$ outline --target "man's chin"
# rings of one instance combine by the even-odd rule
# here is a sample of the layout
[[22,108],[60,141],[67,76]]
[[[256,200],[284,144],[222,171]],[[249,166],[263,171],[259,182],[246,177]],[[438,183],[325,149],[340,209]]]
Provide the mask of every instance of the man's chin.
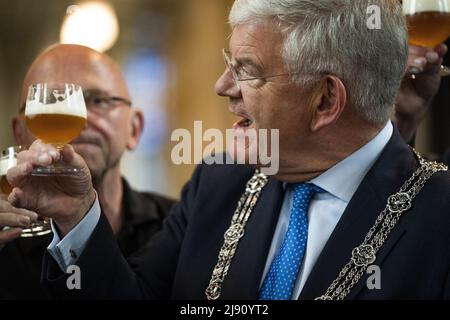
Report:
[[106,163],[103,154],[98,146],[94,151],[92,148],[86,148],[83,146],[78,145],[74,145],[75,150],[85,161],[90,171],[94,181],[99,179],[103,176],[106,169]]
[[84,158],[86,162],[90,162],[96,159],[100,159],[104,157],[102,150],[98,145],[86,143],[74,143],[73,146],[76,153],[77,153]]
[[88,163],[88,166],[90,170],[92,178],[92,181],[95,189],[98,189],[100,186],[102,182],[106,172],[105,168],[103,165],[102,167],[93,165]]
[[257,165],[258,157],[258,152],[256,148],[251,148],[246,147],[242,148],[238,148],[234,145],[230,146],[227,151],[234,163],[242,164],[246,164]]

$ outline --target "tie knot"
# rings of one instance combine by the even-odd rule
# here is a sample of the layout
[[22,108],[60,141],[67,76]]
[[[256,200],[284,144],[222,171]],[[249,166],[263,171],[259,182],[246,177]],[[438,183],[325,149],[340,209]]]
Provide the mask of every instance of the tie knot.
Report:
[[313,184],[309,183],[297,183],[299,184],[294,184],[292,185],[294,193],[294,199],[298,199],[302,203],[309,204],[309,203],[313,196],[317,193],[321,193],[325,192],[323,189]]
[[296,193],[304,192],[307,193],[313,193],[313,194],[317,193],[321,193],[326,192],[321,188],[319,187],[314,184],[310,183],[298,183],[292,185],[295,194]]

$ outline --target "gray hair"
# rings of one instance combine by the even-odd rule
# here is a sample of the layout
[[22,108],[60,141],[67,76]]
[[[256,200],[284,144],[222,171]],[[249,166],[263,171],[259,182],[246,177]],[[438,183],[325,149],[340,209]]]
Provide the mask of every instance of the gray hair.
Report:
[[[405,71],[408,52],[407,31],[405,20],[398,0],[236,0],[230,13],[229,21],[232,28],[238,25],[258,22],[269,19],[277,19],[284,38],[284,45],[282,54],[290,72],[301,75],[292,77],[297,82],[306,86],[313,79],[307,75],[334,74],[342,80],[347,89],[349,104],[371,123],[381,124],[387,122],[392,113],[396,95]],[[381,10],[381,29],[370,29],[367,24],[368,17],[367,10],[370,5],[377,5]]]

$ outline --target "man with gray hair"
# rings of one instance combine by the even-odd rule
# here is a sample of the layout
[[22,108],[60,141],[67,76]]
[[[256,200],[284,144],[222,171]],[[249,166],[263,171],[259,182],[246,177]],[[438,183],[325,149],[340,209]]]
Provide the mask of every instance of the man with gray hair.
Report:
[[[450,177],[445,166],[425,161],[405,143],[389,119],[393,111],[395,97],[405,70],[408,50],[406,28],[399,3],[395,0],[236,0],[230,14],[232,33],[228,50],[223,51],[227,68],[216,84],[217,95],[229,97],[229,110],[239,117],[234,130],[279,129],[279,172],[270,178],[251,166],[223,165],[199,165],[161,231],[136,259],[127,263],[120,254],[109,226],[101,211],[84,161],[69,146],[61,153],[37,141],[30,150],[19,154],[18,166],[8,171],[8,179],[15,188],[8,200],[13,204],[52,218],[58,231],[45,257],[43,279],[57,296],[90,298],[215,299],[361,299],[450,298],[450,254],[448,247],[450,236]],[[83,170],[85,174],[55,183],[32,177],[31,168],[57,161],[61,156],[69,163]],[[74,263],[82,270],[81,289],[69,291],[66,286],[69,275],[63,273]],[[382,29],[372,30],[366,26],[368,5],[377,5],[381,11]],[[82,253],[76,258],[69,256],[62,248],[71,248],[76,243]],[[34,193],[37,188],[41,194],[50,194],[45,202]],[[245,151],[247,156],[254,151],[255,145],[249,144]]]

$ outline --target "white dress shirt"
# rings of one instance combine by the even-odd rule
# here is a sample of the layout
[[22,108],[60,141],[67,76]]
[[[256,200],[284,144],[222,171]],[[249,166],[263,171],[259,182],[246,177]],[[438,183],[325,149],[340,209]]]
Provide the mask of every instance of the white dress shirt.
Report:
[[[323,189],[325,193],[316,194],[311,201],[308,212],[308,234],[307,245],[301,268],[294,289],[292,299],[298,299],[306,281],[318,258],[350,201],[363,179],[378,158],[393,134],[393,126],[390,121],[370,142],[337,164],[309,182]],[[283,204],[273,238],[260,285],[261,286],[270,268],[272,261],[278,252],[283,242],[288,227],[293,198],[292,188],[286,188]]]

